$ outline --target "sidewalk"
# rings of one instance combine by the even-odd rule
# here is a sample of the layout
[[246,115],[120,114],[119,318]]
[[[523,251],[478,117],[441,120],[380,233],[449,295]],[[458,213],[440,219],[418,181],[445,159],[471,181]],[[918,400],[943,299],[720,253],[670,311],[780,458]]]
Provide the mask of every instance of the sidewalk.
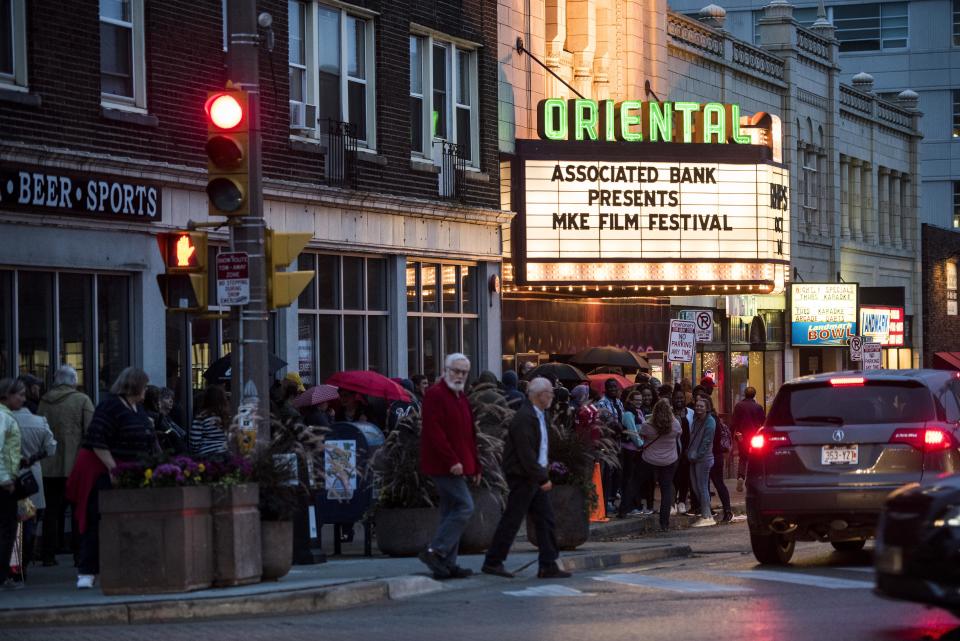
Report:
[[[332,557],[324,564],[296,566],[281,581],[229,588],[219,588],[187,593],[133,596],[105,596],[98,589],[79,591],[75,588],[76,572],[68,555],[60,557],[61,565],[49,568],[31,567],[27,587],[19,591],[0,592],[0,626],[123,624],[207,619],[222,617],[299,614],[364,605],[488,583],[499,583],[504,579],[480,575],[464,580],[436,582],[416,558],[365,557],[348,555],[361,549],[359,541],[343,546],[347,556]],[[591,524],[591,540],[575,551],[562,553],[560,563],[564,569],[574,572],[641,563],[690,554],[689,546],[671,542],[669,535],[640,539],[632,538],[659,531],[657,514]],[[536,549],[525,541],[523,530],[506,565],[525,578],[536,576]],[[743,514],[744,495],[735,491],[736,480],[727,480],[734,513]],[[672,514],[671,529],[686,529],[696,518]],[[461,565],[479,571],[482,555],[461,556]],[[714,496],[715,513],[720,501]]]
[[[350,607],[411,597],[438,591],[478,585],[482,582],[503,584],[503,579],[481,575],[464,580],[435,581],[416,558],[362,557],[335,557],[327,563],[309,566],[295,566],[287,576],[276,582],[175,594],[132,596],[105,596],[98,589],[79,591],[75,588],[76,574],[68,556],[61,556],[61,565],[50,568],[31,568],[27,587],[21,590],[0,593],[0,628],[45,625],[55,625],[148,623],[244,616],[298,614]],[[573,572],[647,562],[690,554],[689,546],[657,540],[612,543],[591,541],[574,552],[561,553],[560,565]],[[524,577],[535,577],[537,552],[530,544],[518,542],[507,563],[508,568]],[[462,556],[460,564],[479,572],[482,555]]]

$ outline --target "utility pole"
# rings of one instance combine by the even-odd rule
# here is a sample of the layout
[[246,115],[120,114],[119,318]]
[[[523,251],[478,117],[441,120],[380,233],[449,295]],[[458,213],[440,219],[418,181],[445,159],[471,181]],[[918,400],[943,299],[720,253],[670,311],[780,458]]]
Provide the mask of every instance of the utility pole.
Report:
[[265,257],[265,221],[263,215],[263,196],[260,116],[258,19],[255,0],[229,0],[227,4],[229,37],[228,64],[228,79],[238,88],[249,93],[249,189],[248,193],[249,215],[230,221],[230,251],[247,253],[249,258],[250,299],[247,305],[231,307],[230,322],[234,332],[231,387],[234,410],[243,401],[250,402],[250,394],[258,397],[257,449],[264,447],[270,440],[270,406],[269,401],[270,375],[268,367],[268,338],[269,316],[267,304]]

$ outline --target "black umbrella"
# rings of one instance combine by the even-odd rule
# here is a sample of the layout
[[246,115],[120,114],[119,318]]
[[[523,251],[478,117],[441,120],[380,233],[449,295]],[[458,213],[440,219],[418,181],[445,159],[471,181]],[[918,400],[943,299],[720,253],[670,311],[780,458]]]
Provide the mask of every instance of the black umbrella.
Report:
[[641,355],[628,349],[612,346],[593,347],[580,351],[569,360],[573,363],[580,365],[607,366],[629,369],[637,369],[649,367],[647,359]]
[[[204,373],[203,378],[212,384],[229,382],[232,375],[232,353],[217,359]],[[271,376],[288,364],[274,354],[268,354],[268,369]]]
[[621,367],[607,366],[603,366],[592,369],[588,374],[618,374],[622,376],[624,375],[624,371]]
[[573,382],[573,383],[586,382],[589,380],[585,374],[575,366],[565,363],[545,363],[531,370],[526,376],[526,380],[531,380],[537,377],[543,377],[560,381],[564,383]]

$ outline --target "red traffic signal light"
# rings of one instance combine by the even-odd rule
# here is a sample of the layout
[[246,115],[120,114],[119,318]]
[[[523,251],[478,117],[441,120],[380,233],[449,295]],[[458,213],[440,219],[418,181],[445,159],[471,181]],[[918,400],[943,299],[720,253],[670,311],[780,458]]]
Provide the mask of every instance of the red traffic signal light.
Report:
[[209,200],[208,211],[211,216],[243,216],[249,213],[248,193],[249,189],[249,97],[246,91],[229,89],[210,93],[205,104],[208,128],[208,134],[205,150],[208,157],[208,181],[206,189]]
[[228,130],[237,127],[241,122],[245,116],[245,109],[236,96],[231,93],[215,93],[208,97],[205,107],[207,113],[212,123],[219,128]]

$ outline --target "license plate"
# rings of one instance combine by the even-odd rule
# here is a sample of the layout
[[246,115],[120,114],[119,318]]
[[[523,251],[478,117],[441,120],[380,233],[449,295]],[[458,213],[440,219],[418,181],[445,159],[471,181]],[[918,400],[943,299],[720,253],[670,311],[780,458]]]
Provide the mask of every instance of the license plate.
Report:
[[878,553],[875,563],[876,568],[878,572],[886,574],[893,574],[900,575],[903,571],[903,551],[901,547],[895,546],[884,546]]
[[822,446],[821,461],[822,465],[854,465],[858,464],[858,444],[850,445],[826,445]]

